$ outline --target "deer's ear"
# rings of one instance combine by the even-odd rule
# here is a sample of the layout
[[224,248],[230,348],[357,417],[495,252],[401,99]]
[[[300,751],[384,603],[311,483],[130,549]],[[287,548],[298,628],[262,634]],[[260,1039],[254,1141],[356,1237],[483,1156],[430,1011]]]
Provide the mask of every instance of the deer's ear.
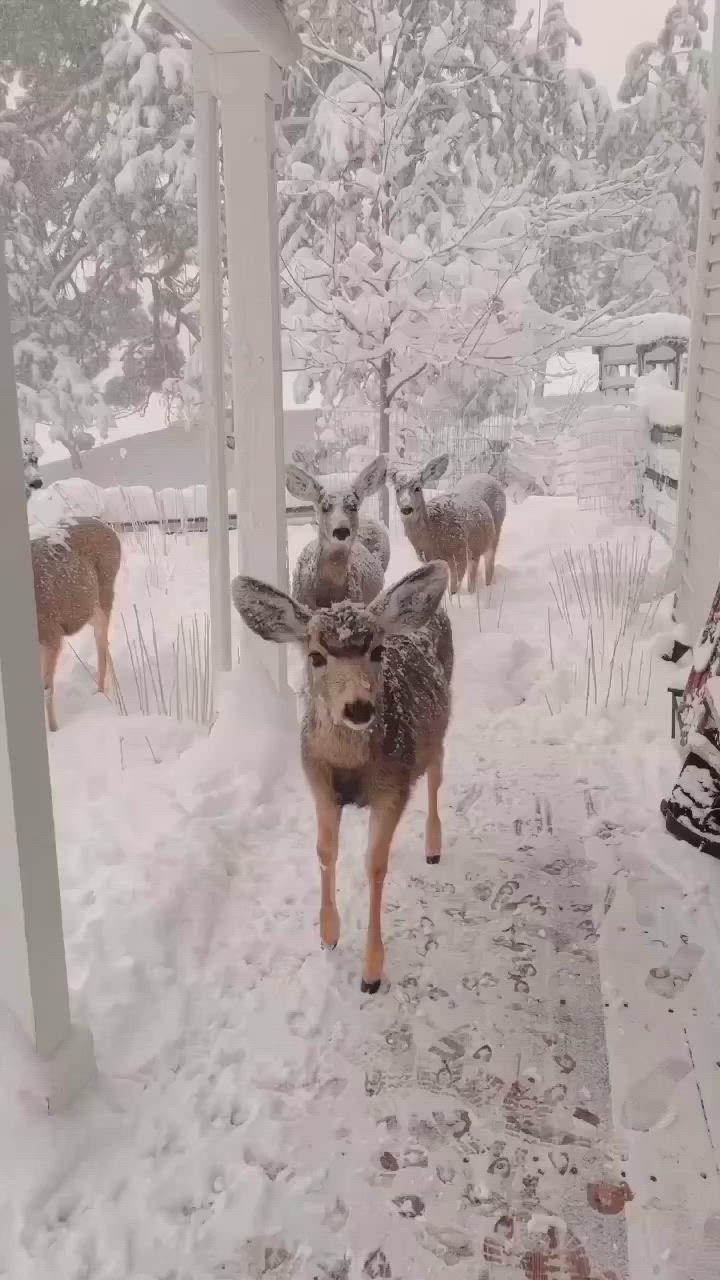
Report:
[[430,487],[444,475],[449,465],[449,454],[445,453],[434,458],[427,463],[422,470],[421,475],[421,484],[425,487]]
[[322,487],[316,479],[301,468],[293,464],[286,464],[286,487],[289,493],[298,500],[317,504],[322,494]]
[[450,573],[444,561],[434,561],[415,570],[379,595],[371,604],[368,611],[386,634],[412,632],[425,625],[437,610],[448,587]]
[[385,456],[381,455],[360,472],[353,484],[353,488],[361,502],[376,493],[386,481],[387,465]]
[[306,639],[311,612],[287,595],[273,587],[253,578],[240,576],[233,580],[231,590],[233,603],[248,628],[263,639],[281,643],[300,641]]

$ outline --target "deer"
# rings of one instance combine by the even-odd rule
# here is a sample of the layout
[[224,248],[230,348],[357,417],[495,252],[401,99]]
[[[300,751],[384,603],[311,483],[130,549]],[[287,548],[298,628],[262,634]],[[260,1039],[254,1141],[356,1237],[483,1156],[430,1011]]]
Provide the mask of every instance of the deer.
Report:
[[325,488],[318,479],[293,464],[286,465],[286,486],[291,495],[314,506],[318,528],[317,537],[303,549],[298,559],[293,577],[293,593],[296,599],[310,608],[323,607],[348,599],[360,603],[370,603],[383,587],[385,571],[390,560],[390,543],[388,531],[383,524],[371,518],[359,519],[361,503],[381,488],[386,478],[386,460],[380,456],[363,469],[347,488]]
[[416,569],[367,604],[347,601],[314,610],[273,587],[252,578],[238,577],[232,584],[232,601],[248,628],[266,641],[301,644],[307,661],[301,734],[301,763],[314,800],[317,823],[317,853],[320,869],[320,942],[323,949],[334,950],[339,941],[340,925],[336,899],[336,872],[342,811],[348,805],[370,808],[367,871],[369,890],[369,918],[360,991],[374,996],[380,988],[384,967],[382,900],[392,841],[415,783],[426,774],[428,801],[424,852],[429,865],[440,863],[443,831],[437,802],[443,778],[444,743],[450,717],[453,640],[449,618],[440,606],[449,581],[445,562],[434,562]]
[[482,474],[464,477],[454,489],[426,501],[422,490],[437,483],[449,466],[449,454],[444,454],[432,459],[419,470],[410,473],[392,465],[387,470],[393,484],[405,533],[421,560],[443,559],[450,568],[450,594],[457,593],[467,570],[467,586],[470,594],[476,591],[479,562],[483,557],[486,586],[493,582],[497,548],[506,512],[506,498],[503,488],[494,477]]
[[26,502],[30,499],[32,492],[43,488],[43,481],[39,473],[37,446],[32,438],[24,435],[22,441],[23,466],[24,470],[24,483]]
[[48,730],[54,733],[58,728],[54,705],[54,684],[56,668],[65,637],[73,635],[89,624],[93,625],[97,652],[97,690],[103,693],[106,683],[109,653],[108,636],[116,578],[121,562],[121,544],[118,535],[112,528],[96,518],[78,517],[31,536],[31,550],[42,674],[45,695]]

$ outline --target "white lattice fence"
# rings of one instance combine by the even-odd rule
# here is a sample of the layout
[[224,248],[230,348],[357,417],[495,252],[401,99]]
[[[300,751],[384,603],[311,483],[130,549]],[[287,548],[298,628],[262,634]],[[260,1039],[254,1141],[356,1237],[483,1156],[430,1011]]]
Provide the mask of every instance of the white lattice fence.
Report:
[[579,508],[589,510],[604,510],[621,517],[629,512],[642,513],[643,479],[648,446],[648,422],[636,405],[616,406],[594,406],[584,411],[578,427],[577,468],[577,495]]

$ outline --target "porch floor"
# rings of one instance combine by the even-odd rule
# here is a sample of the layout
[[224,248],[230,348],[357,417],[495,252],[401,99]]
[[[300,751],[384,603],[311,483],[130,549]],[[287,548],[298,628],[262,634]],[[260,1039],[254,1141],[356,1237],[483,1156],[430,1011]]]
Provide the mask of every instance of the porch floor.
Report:
[[[457,645],[456,702],[444,793],[445,851],[440,867],[426,867],[422,853],[423,796],[420,788],[398,834],[386,896],[386,983],[376,998],[359,992],[364,917],[363,820],[351,813],[343,828],[339,881],[342,939],[332,957],[316,949],[317,896],[311,805],[295,762],[295,736],[253,675],[234,680],[210,740],[160,718],[117,718],[110,708],[75,700],[76,669],[65,668],[65,725],[51,743],[70,969],[76,1012],[96,1033],[101,1080],[72,1114],[48,1122],[3,1105],[0,1129],[0,1270],[18,1280],[220,1280],[354,1280],[358,1278],[520,1280],[715,1280],[720,1266],[720,1034],[719,867],[666,837],[656,811],[678,765],[670,740],[665,672],[656,667],[649,692],[585,711],[586,689],[573,692],[573,643],[555,626],[552,665],[547,650],[548,548],[638,532],[601,528],[565,502],[543,499],[510,509],[495,590],[452,610]],[[177,546],[176,587],[200,580],[200,550]],[[122,610],[134,599],[144,571],[130,549],[121,590]],[[403,547],[396,550],[391,577],[412,563]],[[120,618],[116,619],[116,664],[122,669]]]

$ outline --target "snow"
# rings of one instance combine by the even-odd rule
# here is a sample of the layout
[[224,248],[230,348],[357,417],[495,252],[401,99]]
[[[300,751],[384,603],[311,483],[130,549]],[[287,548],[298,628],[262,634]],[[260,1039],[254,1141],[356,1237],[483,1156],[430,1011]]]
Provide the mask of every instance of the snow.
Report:
[[687,316],[673,313],[658,312],[628,318],[622,320],[612,319],[601,324],[594,325],[584,330],[583,335],[586,341],[594,346],[615,345],[620,346],[632,344],[641,345],[656,343],[664,339],[675,338],[689,340],[690,334],[690,321]]
[[714,645],[712,639],[698,644],[693,648],[693,668],[698,673],[703,673],[706,669],[712,655]]
[[[100,1078],[68,1115],[47,1119],[18,1091],[31,1069],[10,1028],[0,1028],[0,1204],[0,1271],[18,1280],[218,1280],[222,1277],[345,1280],[376,1276],[509,1280],[531,1275],[710,1280],[716,1276],[718,1180],[710,1130],[718,1121],[711,1068],[717,1058],[717,934],[707,924],[718,880],[714,862],[674,844],[662,829],[657,810],[679,767],[669,736],[668,670],[652,653],[655,635],[670,628],[669,600],[642,607],[619,636],[622,587],[592,619],[593,670],[587,622],[573,593],[568,556],[579,566],[590,543],[626,566],[645,556],[650,534],[642,525],[618,526],[566,499],[533,498],[508,510],[494,586],[451,606],[456,649],[455,700],[442,797],[446,849],[441,867],[427,868],[423,856],[424,790],[419,787],[396,836],[386,894],[386,984],[373,1000],[358,992],[366,905],[363,820],[353,812],[344,817],[339,874],[342,943],[331,956],[317,946],[318,891],[312,802],[299,771],[293,710],[277,700],[261,668],[247,663],[224,682],[214,728],[139,710],[127,635],[154,622],[164,679],[172,685],[178,621],[207,610],[206,537],[126,534],[110,646],[128,714],[92,693],[93,634],[77,636],[60,661],[56,697],[60,728],[49,744],[73,1013],[95,1036]],[[568,591],[570,628],[553,601],[551,552]],[[592,1208],[589,1188],[623,1191],[618,1214]],[[409,544],[395,539],[389,582],[415,564]],[[669,554],[659,540],[652,544],[649,571],[660,574]],[[291,564],[313,531],[289,529]],[[299,657],[291,653],[292,682],[300,682]]]
[[645,410],[651,424],[663,427],[682,427],[685,414],[685,392],[671,388],[667,375],[663,369],[658,368],[651,373],[637,379],[635,387],[635,396],[638,402]]

